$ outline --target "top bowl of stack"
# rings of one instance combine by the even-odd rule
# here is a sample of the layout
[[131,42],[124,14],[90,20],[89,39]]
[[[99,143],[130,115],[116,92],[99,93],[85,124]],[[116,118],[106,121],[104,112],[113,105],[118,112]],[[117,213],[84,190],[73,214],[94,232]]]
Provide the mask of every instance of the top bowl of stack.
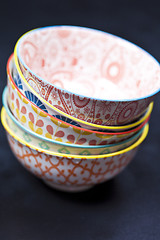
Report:
[[82,126],[90,129],[99,128],[104,131],[107,126],[116,127],[132,123],[143,115],[153,98],[160,89],[160,65],[152,56],[142,49],[135,45],[125,40],[110,34],[96,30],[87,28],[71,26],[55,26],[53,27],[47,27],[33,30],[23,35],[17,42],[14,53],[15,63],[18,73],[23,81],[30,85],[34,93],[39,94],[40,98],[43,99],[44,103],[61,115],[77,121]]

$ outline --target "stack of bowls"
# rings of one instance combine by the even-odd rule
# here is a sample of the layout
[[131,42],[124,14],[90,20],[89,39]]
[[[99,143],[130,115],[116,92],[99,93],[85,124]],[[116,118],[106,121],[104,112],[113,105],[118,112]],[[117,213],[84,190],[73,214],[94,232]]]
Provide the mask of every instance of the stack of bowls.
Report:
[[148,130],[148,123],[153,107],[153,98],[160,90],[160,67],[158,62],[150,55],[140,48],[129,42],[113,35],[96,30],[86,28],[70,26],[57,26],[32,30],[21,37],[16,44],[14,52],[10,57],[7,64],[7,86],[3,93],[3,107],[1,113],[1,120],[6,131],[10,146],[17,159],[31,172],[40,178],[51,187],[66,191],[83,191],[97,184],[112,178],[124,169],[133,158],[139,146],[147,136]]

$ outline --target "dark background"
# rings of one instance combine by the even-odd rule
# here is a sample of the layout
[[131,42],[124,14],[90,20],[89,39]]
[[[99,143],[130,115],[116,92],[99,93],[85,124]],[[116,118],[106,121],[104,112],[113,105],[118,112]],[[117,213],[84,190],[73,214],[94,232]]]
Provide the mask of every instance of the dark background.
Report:
[[[150,123],[150,131],[148,137],[142,145],[137,155],[132,163],[118,176],[114,179],[106,183],[100,185],[87,192],[74,194],[59,192],[46,187],[41,181],[33,176],[22,167],[17,161],[13,155],[8,145],[2,125],[0,125],[0,240],[30,240],[43,239],[48,240],[52,239],[59,240],[65,239],[102,240],[134,240],[138,239],[151,240],[160,240],[160,234],[160,129],[159,125],[160,119],[160,93],[155,100],[155,104]],[[100,29],[122,37],[139,45],[149,52],[160,62],[160,10],[158,1],[125,1],[103,1],[99,0],[95,1],[84,0],[78,1],[74,0],[64,1],[59,0],[13,1],[3,0],[0,4],[0,92],[1,95],[6,83],[6,74],[5,70],[7,59],[12,52],[17,39],[24,33],[33,28],[51,25],[59,25],[63,24],[85,26]]]

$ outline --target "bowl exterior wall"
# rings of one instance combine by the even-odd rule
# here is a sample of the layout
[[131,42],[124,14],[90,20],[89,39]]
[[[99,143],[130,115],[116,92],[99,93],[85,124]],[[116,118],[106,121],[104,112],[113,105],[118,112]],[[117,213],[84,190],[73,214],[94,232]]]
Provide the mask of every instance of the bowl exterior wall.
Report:
[[[55,108],[49,111],[55,111],[56,108],[61,111],[62,117],[63,113],[68,114],[71,118],[73,117],[84,121],[90,123],[107,126],[118,126],[128,124],[137,119],[143,114],[149,105],[153,100],[153,96],[135,101],[112,101],[98,100],[84,97],[83,99],[79,96],[75,94],[68,93],[67,91],[58,89],[57,87],[49,84],[44,83],[43,81],[39,79],[31,73],[21,65],[21,70],[26,80],[30,85],[40,96]],[[86,128],[91,129],[94,127],[90,126],[84,125],[76,121],[79,125]],[[21,79],[23,87],[25,83]]]
[[39,107],[43,108],[43,112],[40,108],[35,107],[33,103],[26,98],[18,91],[16,87],[8,76],[8,91],[9,93],[7,97],[8,104],[13,114],[20,123],[26,128],[40,135],[49,139],[58,141],[64,143],[72,144],[87,145],[87,146],[92,145],[104,145],[116,143],[120,142],[129,138],[139,131],[135,131],[125,134],[105,134],[100,134],[92,132],[88,132],[82,129],[69,125],[64,122],[60,122],[59,119],[53,118],[46,114],[43,104],[39,101]]
[[7,137],[11,148],[14,154],[20,163],[29,171],[52,186],[56,185],[58,189],[66,188],[67,191],[75,191],[80,188],[82,190],[88,187],[89,188],[94,185],[108,180],[112,178],[121,172],[129,163],[133,158],[137,152],[137,148],[135,148],[130,151],[116,156],[104,158],[86,159],[67,158],[50,155],[34,150],[22,144],[16,140],[7,133]]

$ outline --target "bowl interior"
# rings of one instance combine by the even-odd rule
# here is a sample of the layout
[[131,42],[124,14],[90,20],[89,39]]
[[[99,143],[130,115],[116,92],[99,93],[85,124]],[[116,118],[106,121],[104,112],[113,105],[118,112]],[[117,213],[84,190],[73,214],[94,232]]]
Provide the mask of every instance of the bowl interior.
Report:
[[[32,108],[36,108],[38,112],[39,111],[43,111],[41,112],[48,117],[50,117],[58,121],[67,127],[70,127],[76,130],[80,130],[85,132],[89,134],[89,133],[106,134],[110,135],[113,134],[113,135],[120,134],[127,134],[131,132],[135,132],[139,130],[140,128],[144,126],[144,123],[146,123],[152,111],[153,107],[153,102],[151,103],[150,104],[145,113],[141,118],[134,122],[130,124],[121,126],[101,126],[105,129],[101,130],[100,125],[97,125],[95,129],[93,127],[93,130],[87,129],[85,124],[81,124],[81,128],[79,124],[77,124],[73,119],[73,121],[67,118],[60,115],[56,115],[56,117],[55,117],[51,115],[46,112],[45,113],[41,107],[41,109],[35,104],[38,104],[31,101],[20,91],[21,89],[21,80],[19,83],[19,79],[15,79],[12,75],[14,75],[13,72],[13,54],[12,54],[9,59],[7,64],[8,84],[12,86],[20,97],[20,98],[23,97],[24,99],[23,101],[30,104]],[[41,100],[37,101],[41,104]]]
[[[118,37],[99,31],[80,27],[63,26],[59,27],[51,27],[34,30],[26,34],[19,40],[17,48],[19,61],[25,68],[44,80],[62,89],[88,97],[100,99],[120,100],[142,98],[155,92],[160,89],[160,69],[159,64],[153,57],[143,50],[135,45]],[[56,93],[54,98],[57,98]],[[67,93],[69,99],[69,93]]]

